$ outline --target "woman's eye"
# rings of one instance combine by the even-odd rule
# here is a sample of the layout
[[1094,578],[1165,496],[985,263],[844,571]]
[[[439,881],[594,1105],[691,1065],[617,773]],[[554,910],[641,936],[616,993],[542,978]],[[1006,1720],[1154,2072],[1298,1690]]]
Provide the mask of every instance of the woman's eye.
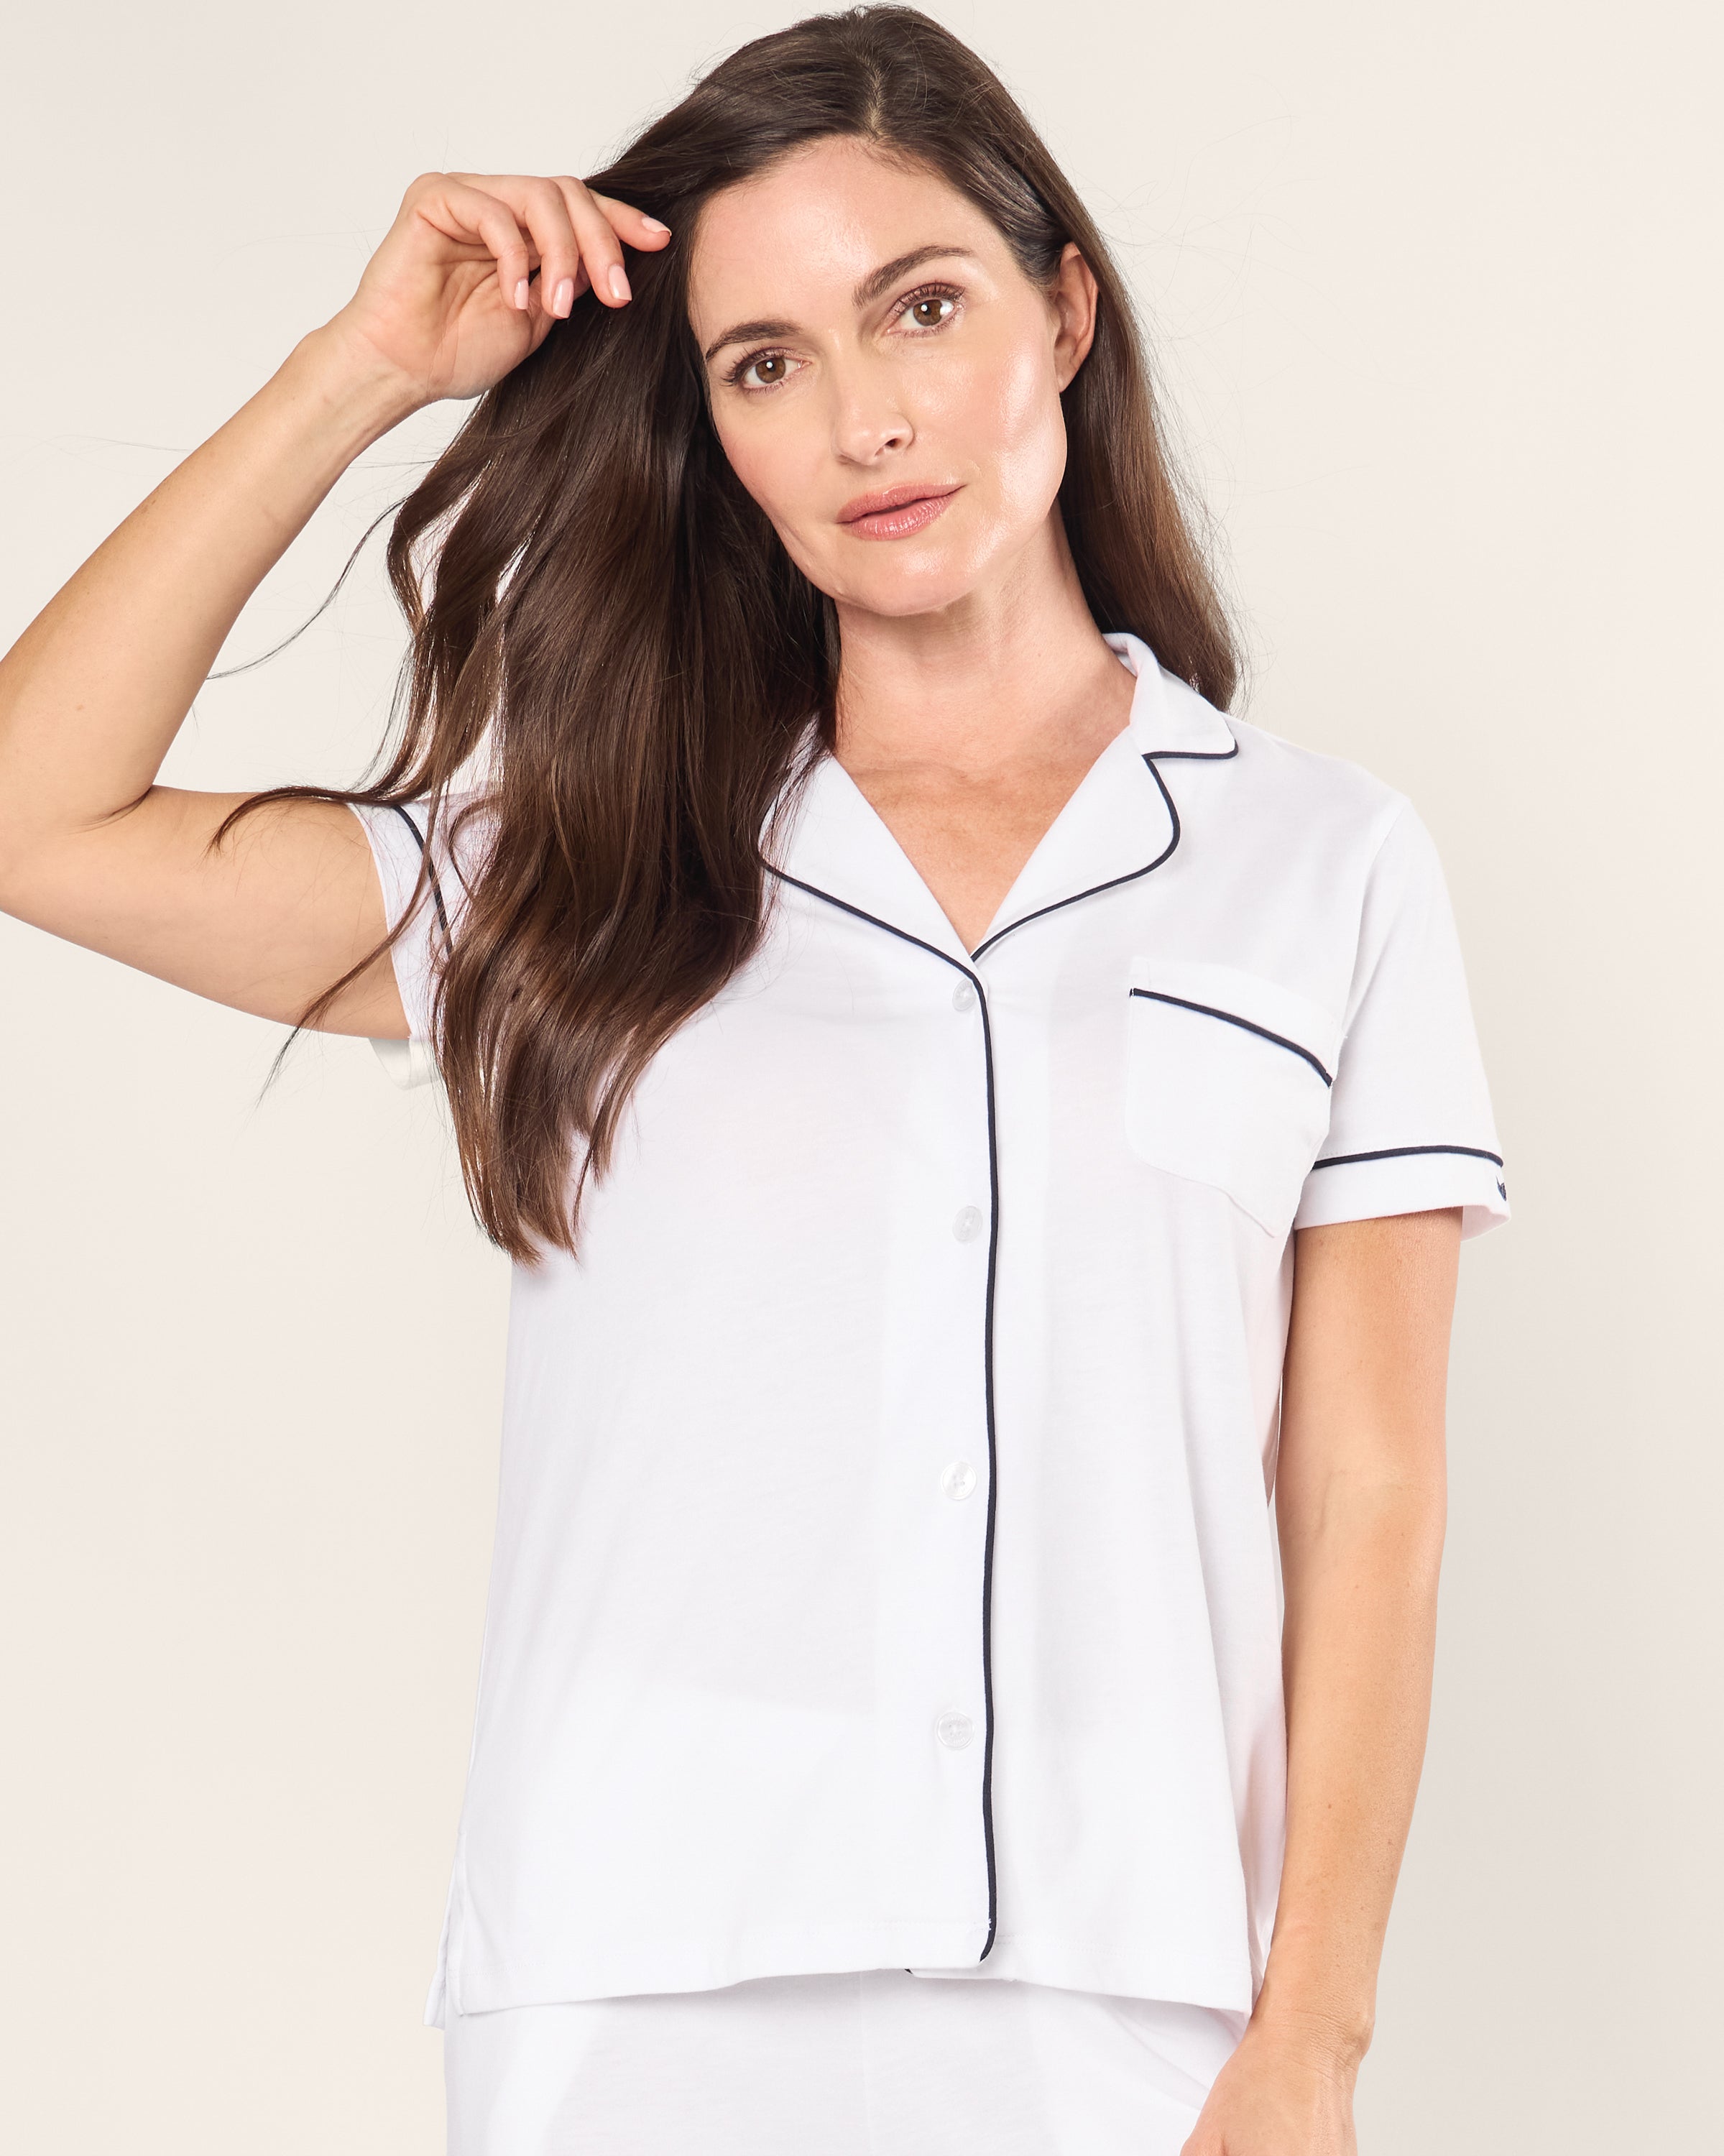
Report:
[[786,377],[788,361],[782,353],[759,356],[747,363],[740,377],[745,386],[752,388],[772,387]]
[[906,306],[904,317],[918,328],[938,327],[955,311],[956,300],[953,295],[942,293],[924,295],[911,301]]

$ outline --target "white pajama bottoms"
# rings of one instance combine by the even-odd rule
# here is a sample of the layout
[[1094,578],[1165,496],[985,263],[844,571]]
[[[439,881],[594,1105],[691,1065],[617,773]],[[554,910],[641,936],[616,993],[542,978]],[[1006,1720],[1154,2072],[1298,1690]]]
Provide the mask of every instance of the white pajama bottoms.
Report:
[[1011,1980],[918,1977],[898,1969],[767,1978],[706,1992],[647,1994],[449,2016],[444,2035],[449,2156],[1178,2156],[1214,2076],[1242,2035],[1248,2017],[1241,2012],[1055,1989]]

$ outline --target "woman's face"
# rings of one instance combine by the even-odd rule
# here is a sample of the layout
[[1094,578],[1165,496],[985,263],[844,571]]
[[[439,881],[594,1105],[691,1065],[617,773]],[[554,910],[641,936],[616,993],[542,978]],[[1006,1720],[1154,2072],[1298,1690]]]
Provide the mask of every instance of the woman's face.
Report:
[[893,617],[931,613],[1005,583],[1029,551],[1048,543],[1067,449],[1060,396],[1088,351],[1095,321],[1095,280],[1072,245],[1051,295],[1028,281],[988,217],[937,176],[890,162],[855,139],[831,138],[809,145],[710,200],[695,227],[690,275],[690,316],[706,361],[713,419],[730,462],[805,575],[841,604]]

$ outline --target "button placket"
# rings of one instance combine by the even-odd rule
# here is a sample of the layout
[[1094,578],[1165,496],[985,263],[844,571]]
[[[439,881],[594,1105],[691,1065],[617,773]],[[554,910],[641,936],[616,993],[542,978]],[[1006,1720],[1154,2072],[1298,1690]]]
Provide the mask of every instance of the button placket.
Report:
[[[917,1496],[930,1559],[940,1570],[939,1600],[957,1629],[947,1640],[931,1699],[924,1692],[925,1737],[951,1763],[937,1771],[944,1805],[981,1796],[981,1820],[950,1820],[963,1837],[953,1861],[969,1865],[977,1855],[969,1838],[979,1823],[988,1878],[989,1945],[995,1918],[988,1779],[989,1690],[987,1623],[993,1434],[984,1419],[988,1394],[976,1390],[977,1367],[971,1360],[960,1396],[942,1401],[933,1429],[945,1424],[947,1442],[962,1451],[926,1461]],[[941,1291],[952,1296],[957,1332],[979,1317],[986,1337],[993,1291],[992,1240],[994,1230],[993,1070],[989,1002],[981,981],[964,973],[949,986],[953,1025],[944,1050],[955,1081],[961,1071],[966,1091],[951,1157],[956,1188],[948,1184],[948,1231],[964,1255],[954,1257]],[[982,1635],[977,1642],[962,1601],[981,1589]],[[967,1087],[980,1076],[981,1098],[968,1096]]]

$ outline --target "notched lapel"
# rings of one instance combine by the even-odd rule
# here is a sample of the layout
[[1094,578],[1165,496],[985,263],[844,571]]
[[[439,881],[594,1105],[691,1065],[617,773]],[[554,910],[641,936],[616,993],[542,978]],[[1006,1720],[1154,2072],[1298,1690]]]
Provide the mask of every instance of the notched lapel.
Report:
[[777,845],[767,856],[788,882],[862,914],[967,966],[970,956],[938,902],[882,819],[834,756],[825,752],[815,762]]
[[1168,853],[1177,831],[1167,796],[1126,730],[1108,743],[1042,838],[1003,901],[977,951],[1025,919],[1144,871]]

